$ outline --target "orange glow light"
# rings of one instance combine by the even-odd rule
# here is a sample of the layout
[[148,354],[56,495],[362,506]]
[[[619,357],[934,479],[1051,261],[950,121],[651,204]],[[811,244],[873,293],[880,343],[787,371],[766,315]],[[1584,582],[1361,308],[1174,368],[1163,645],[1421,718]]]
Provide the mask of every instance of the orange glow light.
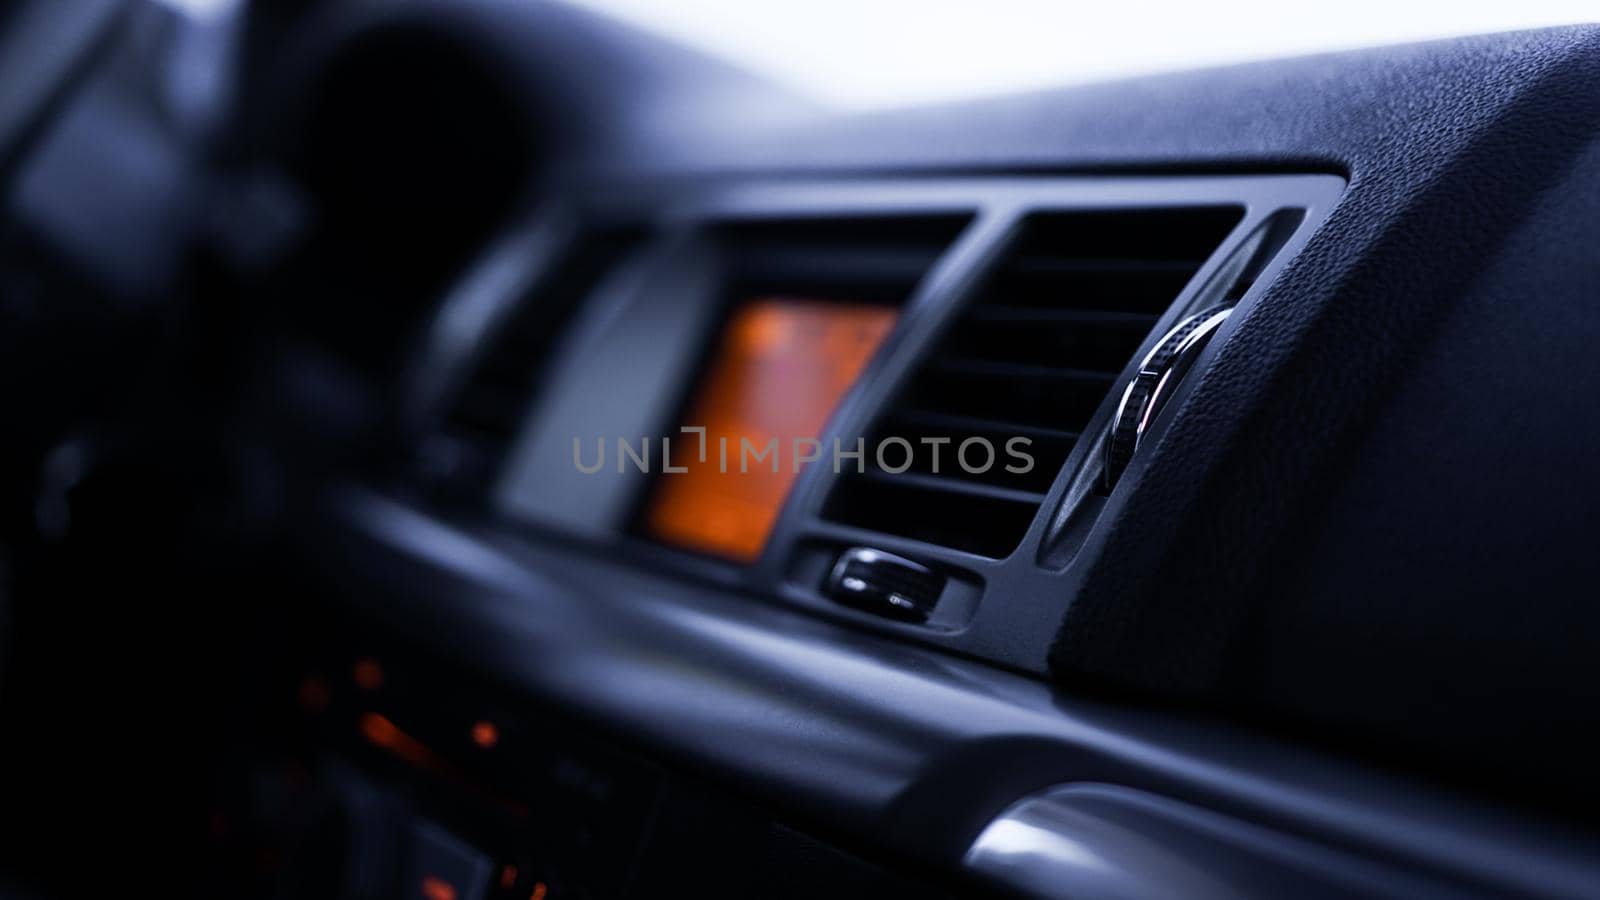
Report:
[[529,900],[545,900],[548,892],[548,888],[546,884],[538,881],[535,885],[530,895]]
[[386,717],[377,713],[367,712],[360,717],[359,726],[363,736],[368,742],[416,766],[427,768],[441,768],[444,764],[429,748],[402,730]]
[[490,750],[497,746],[500,736],[497,726],[492,722],[485,720],[481,720],[474,723],[470,732],[472,742],[481,749]]
[[429,875],[423,878],[421,885],[421,891],[426,900],[457,900],[457,893],[453,885],[437,877]]
[[378,661],[370,657],[358,660],[354,665],[352,671],[353,679],[357,686],[364,691],[372,692],[381,688],[385,680],[384,670]]
[[500,880],[500,887],[505,890],[509,890],[515,885],[518,873],[518,867],[507,863],[502,870]]
[[[740,306],[730,318],[682,425],[705,428],[705,458],[701,460],[701,436],[695,432],[676,434],[670,448],[671,463],[688,471],[662,474],[645,512],[645,531],[666,543],[746,562],[757,558],[797,476],[795,463],[800,451],[830,461],[832,448],[817,449],[804,442],[817,440],[838,404],[896,322],[895,308],[784,298],[760,298]],[[779,462],[774,472],[771,456],[755,459],[775,438]],[[751,446],[748,467],[741,472],[742,440]]]

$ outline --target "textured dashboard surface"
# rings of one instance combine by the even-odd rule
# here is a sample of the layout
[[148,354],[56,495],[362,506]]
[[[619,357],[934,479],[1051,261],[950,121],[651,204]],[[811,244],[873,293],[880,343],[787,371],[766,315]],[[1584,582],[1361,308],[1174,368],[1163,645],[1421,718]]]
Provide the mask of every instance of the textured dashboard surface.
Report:
[[[1590,149],[1600,120],[1600,28],[1573,27],[1259,64],[830,122],[800,114],[737,134],[649,116],[585,141],[562,171],[604,193],[679,178],[1019,173],[1336,172],[1349,180],[1338,205],[1221,347],[1145,463],[1120,484],[1104,515],[1111,527],[1067,610],[1051,663],[1067,690],[1109,687],[1218,706],[1276,728],[1293,721],[1371,751],[1408,753],[1475,786],[1514,794],[1532,784],[1569,811],[1594,795],[1582,762],[1599,751],[1582,726],[1600,698],[1595,646],[1593,513],[1583,499],[1600,495],[1600,471],[1584,458],[1597,445],[1593,402],[1600,376],[1585,358],[1597,328],[1594,300],[1600,283],[1585,221],[1593,222],[1600,160]],[[963,751],[965,706],[952,704],[937,741],[906,750],[893,778],[857,796],[902,803]],[[725,676],[724,693],[844,697],[843,686],[806,684],[792,654],[742,659]],[[851,726],[865,733],[904,722],[903,695],[850,695]],[[796,776],[789,759],[724,761],[758,783]],[[818,721],[799,711],[761,720],[804,747]],[[795,632],[782,640],[829,642],[830,665],[864,651],[830,633]],[[715,755],[702,741],[651,718],[651,740]],[[537,75],[556,91],[577,69],[556,59]],[[1014,678],[971,673],[973,698]],[[605,687],[559,682],[573,706]],[[619,727],[640,727],[641,710],[613,709]],[[686,635],[674,651],[689,656],[709,634]],[[1566,373],[1569,390],[1551,391],[1551,368]],[[717,701],[698,693],[690,706],[703,712]],[[902,748],[926,735],[900,731]]]
[[1595,444],[1594,368],[1580,363],[1593,338],[1597,276],[1589,231],[1600,164],[1589,147],[1600,119],[1600,29],[1588,26],[1432,43],[1189,73],[866,119],[795,139],[706,148],[698,163],[706,169],[1165,171],[1319,169],[1347,174],[1350,185],[1339,205],[1216,358],[1137,480],[1123,488],[1120,514],[1063,627],[1053,660],[1062,677],[1252,705],[1260,699],[1321,726],[1362,725],[1360,737],[1560,789],[1574,768],[1517,767],[1516,739],[1535,720],[1569,765],[1596,749],[1581,738],[1582,710],[1594,707],[1600,677],[1589,654],[1600,619],[1589,603],[1598,565],[1587,544],[1594,520],[1580,499],[1600,492],[1596,468],[1580,462]]
[[883,847],[944,867],[955,867],[978,831],[1019,796],[1060,783],[1100,782],[1136,787],[1344,852],[1386,886],[1379,895],[1419,896],[1414,884],[1391,878],[1404,868],[1432,883],[1423,894],[1580,896],[1595,879],[1593,836],[1344,763],[1336,759],[1163,710],[1142,710],[1080,698],[1065,701],[1041,681],[929,650],[886,641],[729,592],[684,588],[610,565],[602,558],[448,525],[366,492],[344,492],[322,506],[302,537],[311,545],[339,548],[327,567],[350,604],[445,659],[484,671],[576,716],[579,723],[817,823],[867,836]]

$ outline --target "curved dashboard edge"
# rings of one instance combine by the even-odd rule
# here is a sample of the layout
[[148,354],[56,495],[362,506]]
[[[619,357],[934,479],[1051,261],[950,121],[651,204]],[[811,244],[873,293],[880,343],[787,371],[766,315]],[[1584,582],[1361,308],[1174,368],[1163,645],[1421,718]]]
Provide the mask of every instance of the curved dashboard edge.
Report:
[[1126,785],[1368,858],[1392,860],[1480,890],[1573,896],[1600,880],[1592,838],[1304,752],[1285,753],[1269,740],[1231,733],[1227,742],[1215,739],[1219,726],[1060,696],[1035,679],[854,632],[730,593],[661,582],[573,552],[450,524],[371,491],[346,487],[332,492],[307,517],[298,545],[340,586],[343,602],[483,674],[581,716],[595,727],[693,768],[714,771],[757,798],[953,868],[981,829],[1018,798],[1054,784],[1089,781]]
[[1226,817],[1142,791],[1114,785],[1083,783],[1058,786],[1020,801],[985,827],[964,857],[966,867],[1022,895],[1043,900],[1072,897],[1123,898],[1165,897],[1224,898],[1270,894],[1303,897],[1372,896],[1432,896],[1449,891],[1442,885]]

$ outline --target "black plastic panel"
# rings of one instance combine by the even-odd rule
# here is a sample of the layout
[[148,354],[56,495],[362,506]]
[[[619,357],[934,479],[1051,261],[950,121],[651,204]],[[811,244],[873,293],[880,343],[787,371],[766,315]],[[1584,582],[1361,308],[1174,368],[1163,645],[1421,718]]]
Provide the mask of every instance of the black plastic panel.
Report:
[[[1496,812],[1483,792],[1516,793],[1533,779],[1592,819],[1591,746],[1576,740],[1594,703],[1590,534],[1586,344],[1594,289],[1590,151],[1600,112],[1600,30],[1591,25],[1248,65],[962,105],[757,129],[746,118],[685,89],[684,79],[644,95],[643,110],[621,102],[643,69],[618,67],[575,118],[592,134],[572,160],[602,210],[672,209],[666,224],[698,228],[707,194],[750,217],[784,213],[966,207],[971,197],[943,180],[989,174],[999,208],[1041,201],[1055,177],[1074,176],[1065,203],[1121,202],[1129,185],[1227,184],[1243,172],[1331,172],[1349,184],[1325,219],[1313,215],[1266,270],[1253,308],[1208,348],[1209,372],[1157,422],[1158,443],[1108,499],[1055,484],[1065,516],[1039,529],[1037,573],[814,520],[827,479],[803,484],[773,546],[805,548],[788,600],[855,626],[847,629],[761,601],[789,570],[777,551],[753,571],[704,566],[644,545],[572,542],[563,532],[462,531],[380,501],[349,515],[323,547],[351,602],[615,733],[759,794],[933,858],[956,859],[980,823],[1023,794],[1058,782],[1110,781],[1440,875],[1470,893],[1590,896],[1600,879],[1592,827],[1579,835]],[[819,555],[862,542],[945,559],[987,592],[950,594],[923,631],[868,620],[820,602],[811,591]],[[1109,685],[1159,693],[1166,702],[1213,700],[1274,730],[1312,719],[1319,743],[1407,749],[1411,777],[1456,778],[1470,794],[1422,788],[1159,709],[1097,704],[1067,691]],[[540,89],[581,84],[579,59],[607,29],[586,23],[565,53],[570,14],[558,8],[481,42]],[[861,431],[916,355],[948,322],[932,302],[881,360],[880,379],[842,411],[837,431]],[[928,296],[960,292],[1007,232],[986,212],[928,280]],[[862,633],[865,628],[1042,670],[1050,636],[1061,691],[960,658]],[[1238,199],[1172,188],[1162,201]],[[1465,772],[1440,764],[1465,750],[1478,756]],[[747,185],[778,177],[791,191]],[[685,115],[658,116],[663,97]]]
[[1094,781],[1127,785],[1274,831],[1444,876],[1468,895],[1526,894],[1583,895],[1600,875],[1596,838],[1530,820],[1199,719],[1060,697],[1038,680],[868,636],[723,592],[668,582],[618,568],[601,558],[453,528],[374,494],[343,492],[308,513],[300,544],[331,579],[347,607],[429,647],[432,653],[570,715],[580,725],[825,827],[869,838],[886,851],[954,869],[984,826],[1024,794],[1065,782]]
[[[542,402],[532,406],[494,494],[494,506],[529,533],[581,538],[670,577],[688,576],[786,599],[813,610],[1034,671],[1043,671],[1050,633],[1076,592],[1077,569],[1035,563],[1076,473],[1097,465],[1096,443],[1135,358],[1219,277],[1234,248],[1283,210],[1292,210],[1295,224],[1254,271],[1264,286],[1334,206],[1344,182],[1329,174],[1250,177],[990,178],[809,182],[664,180],[622,197],[584,190],[551,201],[541,216],[647,229],[662,235],[593,293],[558,346]],[[685,394],[731,295],[746,290],[849,295],[852,278],[869,299],[903,302],[899,324],[819,438],[823,447],[855,447],[899,398],[898,413],[942,413],[946,420],[896,421],[910,430],[958,435],[973,422],[996,422],[1038,444],[1042,461],[1027,479],[930,480],[930,472],[872,472],[838,494],[834,512],[822,512],[835,482],[856,463],[811,465],[802,471],[759,562],[746,568],[674,552],[629,535],[634,513],[650,486],[647,474],[631,471],[576,472],[571,441],[673,435]],[[953,594],[925,627],[888,621],[826,600],[795,558],[800,544],[875,547],[933,564],[978,587],[979,595]],[[508,302],[541,302],[538,280]],[[1075,539],[1073,551],[1088,548],[1088,530]],[[1049,317],[1050,328],[1027,321],[1034,315]],[[1244,292],[1245,309],[1259,290]]]

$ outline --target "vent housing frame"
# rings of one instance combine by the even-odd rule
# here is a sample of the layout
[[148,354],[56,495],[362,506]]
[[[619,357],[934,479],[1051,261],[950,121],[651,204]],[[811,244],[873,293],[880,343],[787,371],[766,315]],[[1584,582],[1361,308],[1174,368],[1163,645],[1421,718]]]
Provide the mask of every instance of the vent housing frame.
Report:
[[[881,411],[866,442],[869,449],[897,436],[913,447],[907,472],[893,472],[869,461],[866,473],[846,474],[833,485],[823,512],[827,519],[995,559],[1009,556],[1022,541],[1074,447],[1086,437],[1092,419],[1152,331],[1245,214],[1241,205],[1107,210],[1037,211],[1023,217],[947,332],[928,353],[901,394]],[[979,462],[966,466],[962,446],[975,439]]]
[[[712,240],[718,229],[745,224],[962,215],[970,222],[924,275],[905,304],[898,325],[837,409],[820,441],[850,446],[870,436],[883,410],[910,389],[923,360],[953,330],[1031,217],[1224,207],[1242,210],[1242,216],[1154,323],[1139,322],[1146,339],[1129,356],[1057,472],[1036,484],[1042,497],[1013,553],[989,556],[832,520],[824,512],[835,484],[848,476],[816,463],[800,472],[760,558],[748,565],[715,560],[655,543],[627,527],[579,529],[523,518],[508,498],[518,476],[516,453],[487,486],[488,497],[447,508],[518,531],[524,540],[553,541],[577,553],[593,553],[609,564],[658,573],[664,584],[689,579],[766,598],[917,642],[932,644],[1027,671],[1046,672],[1049,646],[1088,566],[1144,465],[1141,453],[1109,496],[1096,490],[1102,433],[1139,357],[1199,300],[1238,299],[1239,314],[1230,318],[1147,434],[1150,445],[1158,444],[1192,386],[1235,329],[1248,326],[1249,309],[1335,206],[1347,185],[1343,176],[1328,174],[997,176],[805,179],[719,178],[652,181],[640,184],[576,184],[559,199],[559,211],[580,236],[598,227],[634,227],[649,236],[632,261],[634,287],[670,292],[671,281],[717,280],[693,249]],[[833,602],[821,591],[827,573],[842,550],[864,546],[916,560],[947,576],[944,589],[924,623],[894,622]],[[675,425],[676,410],[666,401],[659,411],[663,427]],[[523,436],[545,411],[533,403],[523,424]],[[541,274],[521,294],[536,295],[549,281]],[[550,378],[559,383],[565,363],[558,352]],[[590,307],[607,305],[604,296],[583,301]],[[579,309],[576,331],[592,313]]]

